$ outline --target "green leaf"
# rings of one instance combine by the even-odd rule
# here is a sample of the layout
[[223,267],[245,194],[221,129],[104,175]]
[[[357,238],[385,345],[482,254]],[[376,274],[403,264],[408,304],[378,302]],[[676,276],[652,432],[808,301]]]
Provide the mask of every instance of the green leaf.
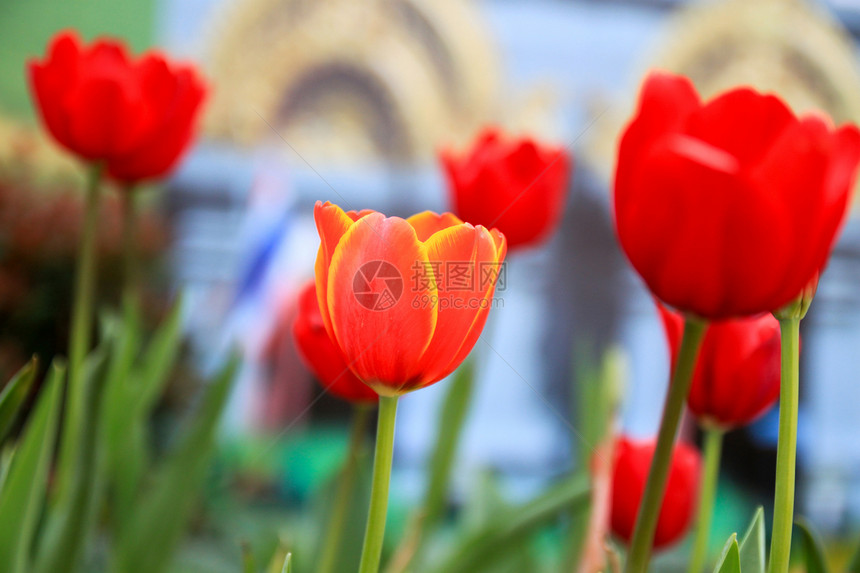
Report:
[[25,366],[20,369],[6,385],[0,393],[0,444],[3,443],[18,417],[21,406],[27,398],[38,370],[38,360],[34,356]]
[[133,406],[144,416],[148,416],[156,401],[162,394],[165,386],[173,369],[180,351],[182,331],[182,300],[175,303],[167,319],[156,332],[146,351],[142,361],[142,373],[140,379],[136,381],[139,386],[139,393]]
[[806,573],[829,573],[829,568],[826,559],[821,540],[810,524],[803,518],[799,518],[795,521],[795,525],[799,530],[801,535],[799,536],[800,543],[803,548],[804,560],[806,567]]
[[87,356],[83,366],[83,384],[86,403],[84,411],[92,414],[84,416],[79,451],[75,452],[76,457],[70,482],[72,486],[67,496],[58,496],[47,517],[43,532],[39,537],[39,544],[36,561],[32,571],[39,573],[63,573],[76,571],[90,539],[104,492],[102,473],[100,469],[101,436],[98,431],[98,419],[107,362],[107,346],[104,342]]
[[113,571],[125,573],[159,573],[166,568],[183,534],[205,475],[208,460],[213,446],[218,421],[226,403],[238,363],[238,356],[233,356],[225,367],[207,389],[199,409],[173,451],[158,470],[152,488],[138,504],[129,524],[121,533],[113,565]]
[[111,344],[111,353],[105,385],[101,413],[102,432],[106,450],[107,479],[112,493],[111,516],[115,527],[120,528],[131,512],[137,492],[141,473],[147,462],[145,447],[140,450],[135,442],[136,435],[145,431],[145,425],[133,415],[133,406],[137,394],[132,387],[131,380],[135,362],[140,350],[140,332],[133,320],[121,322],[117,321]]
[[54,361],[48,380],[42,389],[36,408],[25,429],[21,443],[14,455],[8,475],[0,492],[0,564],[3,572],[16,573],[30,572],[29,554],[34,534],[46,495],[47,478],[56,438],[65,368],[59,361]]
[[467,537],[452,553],[440,567],[433,569],[441,573],[469,573],[484,569],[508,556],[518,548],[522,542],[559,515],[587,502],[591,493],[586,475],[578,475],[549,489],[531,502],[514,507],[499,514],[483,529]]
[[760,505],[757,509],[745,533],[739,546],[741,570],[745,573],[765,573],[767,565],[766,560],[766,540],[764,520],[764,510]]
[[432,456],[428,465],[427,487],[423,508],[423,526],[425,530],[433,530],[442,518],[448,498],[451,469],[454,463],[461,435],[472,400],[474,384],[475,358],[470,358],[463,363],[448,383],[448,390],[443,404],[439,411],[440,416],[436,442]]
[[292,573],[292,553],[287,553],[282,570],[282,573]]
[[734,532],[726,543],[722,551],[720,558],[716,567],[713,573],[741,573],[740,557],[737,536]]

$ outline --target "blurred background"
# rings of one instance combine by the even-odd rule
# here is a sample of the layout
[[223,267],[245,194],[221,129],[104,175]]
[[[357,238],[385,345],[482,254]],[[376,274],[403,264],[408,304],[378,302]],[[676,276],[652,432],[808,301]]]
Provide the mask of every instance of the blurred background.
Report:
[[[656,432],[668,373],[668,352],[652,301],[618,250],[608,207],[616,136],[630,113],[640,80],[650,67],[688,74],[706,95],[743,82],[781,93],[797,110],[824,109],[837,121],[860,121],[860,2],[796,0],[481,0],[80,0],[0,0],[0,371],[3,381],[34,352],[49,356],[64,350],[82,170],[40,134],[28,96],[23,65],[61,28],[77,28],[87,40],[102,33],[125,38],[136,51],[156,46],[200,64],[214,86],[200,140],[165,189],[147,191],[144,250],[149,268],[146,309],[154,323],[177,292],[185,296],[186,360],[158,410],[156,435],[187,407],[193,381],[213,368],[237,340],[246,359],[224,422],[216,476],[211,480],[194,542],[182,551],[180,570],[220,571],[219,564],[238,560],[238,544],[218,543],[226,537],[275,544],[278,528],[302,529],[302,508],[315,502],[337,469],[347,443],[348,406],[323,394],[299,361],[290,335],[297,291],[313,272],[317,240],[311,209],[318,198],[352,209],[373,208],[394,216],[451,208],[436,152],[465,145],[482,125],[493,124],[568,146],[576,160],[564,224],[547,245],[509,257],[506,287],[487,327],[491,348],[478,344],[479,380],[454,475],[454,500],[465,505],[486,471],[492,473],[509,499],[524,499],[572,467],[583,444],[576,424],[577,380],[614,345],[623,349],[627,365],[621,426],[643,438]],[[833,539],[844,538],[860,526],[860,443],[855,434],[860,395],[860,223],[854,218],[846,226],[803,331],[800,443],[800,510]],[[772,503],[777,416],[774,410],[754,425],[729,435],[714,544],[747,521],[749,506]],[[403,398],[398,421],[392,496],[392,531],[402,530],[410,507],[423,494],[426,460],[435,438],[446,381]],[[109,202],[104,215],[103,282],[118,284],[118,208]]]

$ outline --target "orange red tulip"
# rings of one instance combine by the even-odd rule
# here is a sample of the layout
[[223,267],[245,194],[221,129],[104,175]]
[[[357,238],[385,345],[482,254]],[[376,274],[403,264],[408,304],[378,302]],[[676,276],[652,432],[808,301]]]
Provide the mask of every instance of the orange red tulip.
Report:
[[477,341],[486,321],[507,247],[505,238],[499,231],[464,223],[454,215],[425,212],[404,219],[370,211],[346,212],[335,204],[316,202],[315,219],[321,242],[315,266],[317,295],[324,325],[356,376],[381,395],[396,396],[433,383],[450,374],[467,356]]

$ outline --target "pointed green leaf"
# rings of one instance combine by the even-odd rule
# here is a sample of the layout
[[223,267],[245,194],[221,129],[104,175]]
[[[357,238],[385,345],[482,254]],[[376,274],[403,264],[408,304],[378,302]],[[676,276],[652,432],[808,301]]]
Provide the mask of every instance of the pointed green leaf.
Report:
[[148,347],[142,360],[142,371],[140,378],[136,381],[139,386],[139,394],[136,399],[135,407],[146,417],[162,393],[176,362],[181,346],[182,328],[182,301],[178,300],[166,320],[155,333]]
[[427,485],[423,507],[423,527],[430,531],[437,526],[443,515],[448,499],[451,469],[454,465],[462,432],[472,401],[474,390],[475,358],[473,357],[464,362],[447,383],[448,388],[444,403],[439,411],[440,419],[438,425],[437,440],[428,466]]
[[35,410],[26,427],[19,446],[13,457],[8,475],[0,492],[0,563],[3,571],[13,573],[30,572],[29,552],[34,534],[46,495],[47,478],[56,438],[65,368],[60,362],[55,361],[47,381],[42,390]]
[[716,567],[713,573],[741,573],[740,557],[737,536],[734,532],[726,543],[722,551],[720,558]]
[[35,356],[25,366],[20,369],[6,385],[0,393],[0,445],[4,441],[15,422],[20,412],[20,408],[28,396],[38,369],[38,363]]
[[806,566],[806,573],[829,573],[829,569],[821,540],[810,524],[803,518],[799,518],[795,521],[795,525],[800,531],[800,545],[803,547],[804,559]]
[[282,573],[292,573],[292,553],[287,553],[282,570]]
[[71,573],[77,571],[91,537],[104,491],[98,456],[101,450],[101,437],[98,431],[98,416],[106,370],[108,345],[103,342],[87,356],[83,366],[83,386],[86,403],[85,411],[92,414],[84,417],[79,445],[70,482],[72,486],[68,496],[59,496],[52,506],[40,536],[35,564],[31,571],[38,573]]
[[146,462],[146,449],[140,450],[135,442],[136,435],[145,432],[145,423],[132,414],[137,394],[132,383],[132,375],[137,358],[140,352],[141,334],[133,319],[122,321],[118,320],[111,343],[111,354],[105,384],[101,415],[102,433],[106,450],[105,455],[106,476],[112,493],[111,516],[116,527],[120,527],[125,522],[137,492],[141,468]]
[[492,564],[500,562],[521,547],[523,542],[531,536],[541,527],[550,522],[559,515],[567,512],[588,501],[591,492],[586,475],[577,475],[550,488],[530,502],[500,512],[486,527],[468,536],[458,545],[441,566],[433,570],[442,573],[469,573],[487,568]]
[[741,570],[745,573],[765,573],[767,565],[766,562],[766,542],[763,507],[759,506],[757,509],[745,533],[739,546]]
[[217,423],[224,408],[238,364],[238,357],[234,356],[206,390],[200,407],[179,440],[177,446],[158,470],[152,488],[136,507],[136,511],[118,541],[113,571],[126,573],[159,573],[167,567],[185,529],[206,472],[207,462],[213,446]]

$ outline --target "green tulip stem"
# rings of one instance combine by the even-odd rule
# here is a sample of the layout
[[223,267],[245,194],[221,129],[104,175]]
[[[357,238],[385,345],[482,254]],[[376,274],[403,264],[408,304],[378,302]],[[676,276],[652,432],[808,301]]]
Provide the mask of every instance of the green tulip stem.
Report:
[[355,483],[359,455],[363,446],[364,438],[373,408],[365,404],[357,404],[354,409],[351,433],[346,459],[339,477],[332,510],[323,537],[323,543],[317,573],[332,573],[336,566],[349,508],[352,500]]
[[397,397],[380,396],[378,421],[370,503],[361,559],[358,573],[377,573],[380,565],[385,529],[387,513],[389,486],[392,463]]
[[769,569],[770,573],[788,573],[794,506],[799,384],[799,317],[780,318],[781,344],[781,378],[779,424],[773,528]]
[[646,573],[649,561],[658,518],[664,495],[674,448],[674,443],[682,412],[692,381],[692,376],[701,342],[707,328],[708,322],[687,315],[685,322],[682,343],[666,398],[656,446],[642,500],[638,513],[625,569],[625,573]]
[[724,431],[718,428],[711,427],[705,430],[704,441],[704,464],[696,525],[696,531],[688,573],[703,573],[708,554],[708,545],[717,489]]
[[123,281],[123,291],[124,303],[127,307],[127,311],[136,311],[139,303],[138,288],[138,280],[137,247],[136,243],[137,233],[137,194],[134,187],[130,186],[122,190],[121,194],[123,222],[122,235]]
[[82,224],[75,279],[69,343],[69,373],[59,466],[59,495],[66,495],[71,484],[67,478],[73,475],[82,438],[81,432],[85,425],[84,421],[86,400],[84,384],[84,362],[91,346],[97,266],[97,234],[99,218],[100,188],[102,165],[96,164],[90,168],[85,202],[84,219]]

